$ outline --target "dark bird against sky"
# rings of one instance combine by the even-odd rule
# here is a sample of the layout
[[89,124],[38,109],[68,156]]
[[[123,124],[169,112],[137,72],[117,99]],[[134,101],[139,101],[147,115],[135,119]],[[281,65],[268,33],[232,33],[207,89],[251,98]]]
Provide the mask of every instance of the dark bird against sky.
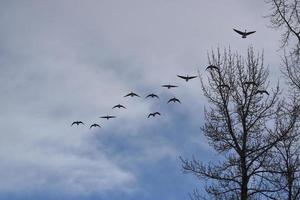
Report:
[[103,118],[108,120],[112,118],[116,118],[116,116],[106,115],[107,116],[102,116],[99,118]]
[[236,29],[233,29],[235,32],[243,36],[241,37],[244,38],[245,38],[249,35],[255,33],[256,31],[247,32],[246,30],[243,32]]
[[159,100],[159,96],[153,93],[152,93],[148,95],[144,98],[150,98],[148,97],[154,98],[158,98]]
[[198,76],[187,76],[189,75],[185,76],[178,75],[176,76],[185,80],[187,82],[192,79],[196,78]]
[[124,96],[125,97],[129,97],[127,96],[134,97],[134,96],[141,97],[139,95],[133,92],[131,92]]
[[150,113],[148,116],[149,119],[151,116],[154,117],[157,115],[161,116],[159,115],[162,115],[158,112],[153,112],[155,113]]
[[170,99],[167,103],[173,102],[174,103],[179,102],[177,103],[181,103],[182,102],[178,99],[174,97]]
[[217,66],[213,65],[209,65],[206,69],[207,70],[213,70],[214,69],[218,71],[220,70]]
[[118,109],[122,108],[126,109],[126,107],[120,104],[113,106],[113,108],[111,109],[118,108],[120,108]]
[[265,90],[258,90],[257,89],[256,94],[265,94],[269,95],[269,93]]
[[90,129],[94,127],[99,127],[100,128],[102,127],[98,124],[95,123],[91,125],[90,128]]
[[86,125],[81,121],[75,121],[70,125],[73,126],[74,124],[78,125],[83,124],[81,125]]
[[174,88],[179,86],[167,84],[166,85],[162,85],[162,87],[166,87],[168,89]]

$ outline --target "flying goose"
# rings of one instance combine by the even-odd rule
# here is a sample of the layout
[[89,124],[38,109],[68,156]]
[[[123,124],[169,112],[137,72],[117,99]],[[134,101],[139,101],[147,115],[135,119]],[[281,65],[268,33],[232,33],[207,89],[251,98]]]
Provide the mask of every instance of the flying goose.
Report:
[[86,125],[81,121],[74,121],[71,125],[72,127],[75,123],[77,126],[81,124],[84,125]]
[[134,97],[135,96],[140,97],[140,96],[133,92],[131,92],[124,96],[125,97],[129,97],[127,96]]
[[236,29],[233,29],[235,32],[243,36],[241,37],[244,38],[245,38],[249,35],[255,33],[256,31],[247,32],[246,30],[243,32]]
[[146,98],[150,97],[153,98],[158,98],[159,99],[158,95],[157,95],[153,93],[150,94],[145,97]]
[[206,70],[210,69],[211,70],[216,69],[218,72],[220,70],[217,66],[213,65],[209,65],[206,69]]
[[126,107],[120,104],[113,106],[113,108],[111,109],[118,108],[120,108],[118,109],[122,108],[126,109]]
[[268,95],[270,94],[265,90],[257,90],[255,94],[264,94],[264,93]]
[[148,116],[148,118],[152,116],[153,117],[157,116],[155,115],[160,115],[158,116],[162,115],[158,112],[153,112],[155,113],[150,113]]
[[176,102],[181,103],[180,100],[174,97],[170,99],[167,103],[173,102],[176,103]]
[[169,89],[174,88],[179,86],[173,85],[168,84],[166,85],[162,85],[162,87],[165,87]]
[[103,118],[109,120],[111,118],[116,118],[116,116],[106,115],[107,116],[102,116],[99,118]]
[[198,76],[187,76],[189,75],[185,76],[178,75],[176,76],[185,80],[187,82],[192,79],[196,78]]
[[95,123],[91,125],[90,128],[90,129],[94,127],[99,127],[100,128],[102,127],[98,124]]

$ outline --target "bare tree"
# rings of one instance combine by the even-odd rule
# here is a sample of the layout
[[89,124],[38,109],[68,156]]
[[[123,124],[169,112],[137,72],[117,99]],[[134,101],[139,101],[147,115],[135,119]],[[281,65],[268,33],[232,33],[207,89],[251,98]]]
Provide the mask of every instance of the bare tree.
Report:
[[267,3],[270,4],[271,8],[271,14],[266,17],[269,17],[271,21],[271,27],[276,29],[280,29],[283,30],[281,37],[281,47],[285,47],[289,45],[291,42],[297,45],[291,48],[293,48],[293,52],[299,55],[300,31],[300,4],[299,0],[266,0]]
[[[264,183],[272,187],[275,192],[265,192],[262,194],[270,199],[283,200],[283,199],[290,200],[296,200],[300,199],[300,159],[299,148],[300,146],[299,141],[300,137],[299,132],[299,126],[296,122],[294,125],[284,136],[281,141],[274,145],[274,147],[269,154],[268,162],[264,165],[264,169],[261,175],[265,181]],[[291,120],[295,120],[299,114],[299,106],[297,103],[297,99],[293,97],[293,101],[289,104],[285,103],[279,113],[277,113],[275,125],[278,132],[286,132],[287,128],[291,124]]]
[[[282,30],[281,39],[281,48],[285,49],[283,60],[284,69],[283,71],[284,75],[288,78],[288,82],[291,88],[298,90],[300,92],[300,35],[300,0],[265,0],[270,5],[271,9],[271,13],[266,17],[270,17],[271,27],[273,28]],[[286,52],[286,48],[290,49]]]
[[[282,35],[281,48],[285,48],[285,52],[282,60],[283,62],[283,74],[287,77],[287,81],[291,90],[290,91],[294,94],[291,99],[295,99],[289,104],[289,108],[285,109],[288,111],[283,116],[294,113],[290,110],[294,110],[299,106],[300,80],[300,14],[299,0],[269,0],[267,1],[271,6],[271,14],[267,17],[270,17],[272,27],[276,29],[280,29],[283,31]],[[282,188],[275,196],[271,195],[275,199],[287,199],[289,200],[300,199],[300,176],[299,145],[300,131],[297,124],[281,142],[276,145],[274,150],[272,153],[274,159],[269,162],[273,164],[269,169],[271,173],[267,175],[268,179],[273,186],[277,188]],[[287,119],[285,117],[281,117],[281,126],[284,126]],[[299,112],[295,115],[298,116]]]
[[[192,160],[182,159],[184,172],[193,174],[199,178],[206,181],[206,190],[209,196],[215,199],[240,199],[242,200],[258,198],[265,193],[270,192],[277,192],[268,184],[264,184],[265,180],[264,175],[264,167],[268,161],[270,152],[294,126],[295,119],[291,118],[288,123],[282,131],[277,131],[278,126],[272,126],[276,121],[276,117],[282,106],[279,100],[280,91],[278,86],[273,90],[267,91],[268,84],[267,80],[268,76],[268,71],[263,64],[263,55],[255,55],[253,48],[249,48],[247,56],[244,60],[238,53],[232,54],[230,50],[225,50],[222,56],[219,49],[209,55],[209,64],[216,67],[207,69],[209,74],[206,81],[201,77],[202,89],[209,102],[209,109],[205,111],[205,123],[202,129],[211,146],[223,157],[219,162],[206,164],[194,158]],[[201,197],[196,191],[193,196],[197,199]]]

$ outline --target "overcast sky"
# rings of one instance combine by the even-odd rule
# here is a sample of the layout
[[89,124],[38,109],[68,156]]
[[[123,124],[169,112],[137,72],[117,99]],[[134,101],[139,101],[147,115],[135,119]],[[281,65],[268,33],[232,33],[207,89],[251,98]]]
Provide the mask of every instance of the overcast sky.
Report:
[[[268,19],[262,17],[268,13],[268,8],[262,0],[150,0],[91,0],[85,1],[75,0],[23,1],[0,1],[0,124],[1,128],[0,141],[0,199],[20,200],[27,199],[98,199],[151,200],[155,199],[176,200],[187,199],[190,191],[203,186],[196,178],[182,173],[179,156],[190,157],[195,156],[204,161],[214,161],[216,154],[208,145],[200,130],[203,123],[203,112],[205,101],[197,79],[187,83],[177,78],[177,74],[197,75],[197,70],[204,74],[207,63],[207,52],[218,47],[222,48],[227,47],[244,55],[250,44],[257,50],[265,53],[265,63],[270,69],[271,81],[281,80],[280,69],[279,33],[267,27]],[[122,97],[132,90],[143,96],[153,92],[161,96],[160,100],[128,98]],[[90,130],[85,126],[71,127],[71,123],[76,120],[81,120],[88,125],[98,122],[103,128]],[[233,32],[232,28],[258,31],[245,40]],[[181,99],[182,105],[166,104],[167,99],[175,96]],[[168,91],[159,86],[167,83],[178,84],[178,88]],[[154,111],[161,111],[162,117],[147,120],[147,115]],[[117,115],[116,119],[105,121],[98,117],[107,114]],[[111,110],[118,102],[127,106],[127,110]]]

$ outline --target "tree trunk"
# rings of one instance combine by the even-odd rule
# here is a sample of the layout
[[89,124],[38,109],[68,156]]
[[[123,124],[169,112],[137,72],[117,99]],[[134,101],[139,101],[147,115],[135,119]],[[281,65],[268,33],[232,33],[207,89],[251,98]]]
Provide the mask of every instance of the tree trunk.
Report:
[[243,200],[247,200],[248,198],[248,178],[247,174],[246,161],[245,157],[242,157],[241,159],[242,177],[241,192],[240,196],[241,198],[239,199]]

